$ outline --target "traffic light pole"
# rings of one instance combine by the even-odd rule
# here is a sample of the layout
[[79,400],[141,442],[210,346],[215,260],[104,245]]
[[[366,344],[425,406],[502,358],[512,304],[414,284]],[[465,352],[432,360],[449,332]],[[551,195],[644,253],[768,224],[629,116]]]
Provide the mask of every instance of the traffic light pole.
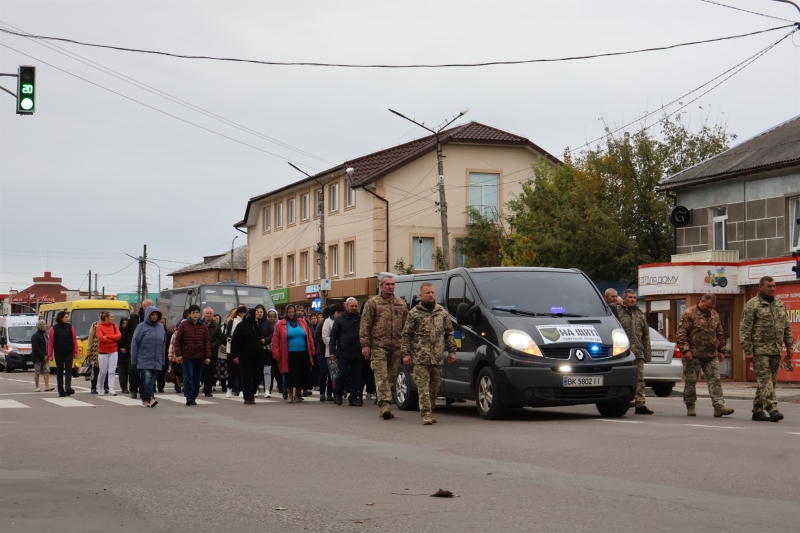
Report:
[[[0,86],[0,89],[16,98],[17,98],[17,94],[9,90],[4,87]],[[17,77],[19,76],[17,74],[9,73],[0,73],[0,76]]]

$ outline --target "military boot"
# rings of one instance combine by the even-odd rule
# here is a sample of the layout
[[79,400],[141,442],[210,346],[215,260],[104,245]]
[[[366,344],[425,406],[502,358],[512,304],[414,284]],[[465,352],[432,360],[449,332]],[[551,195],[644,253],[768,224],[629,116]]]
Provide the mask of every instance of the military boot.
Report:
[[752,415],[752,420],[755,421],[770,421],[770,417],[766,415],[763,411],[758,411],[760,412],[754,412]]
[[773,422],[777,422],[784,419],[784,415],[782,414],[776,409],[776,410],[770,412],[769,415],[769,421]]
[[429,414],[427,414],[423,416],[423,420],[422,421],[423,425],[431,425],[433,424],[433,420],[431,415]]
[[693,416],[691,417],[697,416],[695,404],[687,404],[687,416]]
[[714,417],[720,417],[730,415],[734,413],[734,409],[723,406],[725,405],[721,405],[719,406],[715,406],[714,411]]
[[380,408],[379,417],[385,420],[390,420],[392,417],[393,419],[390,409],[389,405],[385,405]]

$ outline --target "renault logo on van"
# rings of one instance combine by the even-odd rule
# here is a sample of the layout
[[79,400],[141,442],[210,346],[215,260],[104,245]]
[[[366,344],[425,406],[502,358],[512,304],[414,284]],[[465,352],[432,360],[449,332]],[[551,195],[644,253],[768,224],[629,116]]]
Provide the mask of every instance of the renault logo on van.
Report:
[[583,360],[586,354],[585,353],[582,349],[578,349],[576,350],[575,351],[575,355],[578,360],[581,361]]

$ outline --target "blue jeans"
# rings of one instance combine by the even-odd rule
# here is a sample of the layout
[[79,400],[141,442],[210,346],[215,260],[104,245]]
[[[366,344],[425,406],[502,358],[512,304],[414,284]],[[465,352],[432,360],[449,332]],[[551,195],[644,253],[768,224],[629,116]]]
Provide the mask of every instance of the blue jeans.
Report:
[[204,361],[203,359],[196,359],[188,360],[184,359],[182,363],[184,395],[187,400],[195,400],[199,393],[199,384],[203,373]]
[[154,383],[159,371],[151,369],[139,369],[140,378],[143,385],[142,400],[144,402],[149,402],[154,396]]

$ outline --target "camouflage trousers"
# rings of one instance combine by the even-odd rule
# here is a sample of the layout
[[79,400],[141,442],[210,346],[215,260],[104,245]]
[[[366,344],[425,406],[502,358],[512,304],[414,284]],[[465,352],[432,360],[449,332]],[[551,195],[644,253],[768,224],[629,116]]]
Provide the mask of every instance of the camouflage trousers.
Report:
[[418,390],[419,406],[421,416],[432,413],[441,383],[442,379],[443,365],[422,365],[418,364],[414,366],[413,374],[413,378]]
[[388,406],[392,403],[396,388],[396,380],[402,358],[399,348],[394,350],[389,350],[381,348],[372,348],[370,358],[370,365],[374,374],[377,397],[379,407]]
[[705,359],[693,358],[689,360],[683,358],[685,384],[684,389],[684,402],[687,406],[695,404],[697,399],[696,388],[700,370],[704,373],[712,403],[715,407],[724,405],[723,393],[720,379],[718,359],[716,357],[711,359]]
[[775,390],[777,381],[777,377],[780,366],[781,356],[779,355],[770,356],[760,355],[755,355],[753,366],[757,381],[757,390],[753,404],[753,413],[765,410],[769,413],[777,409],[777,398]]
[[635,407],[645,407],[645,395],[644,388],[645,390],[644,375],[644,365],[645,363],[643,359],[638,359],[637,357],[636,362],[638,370],[638,378],[635,396]]

